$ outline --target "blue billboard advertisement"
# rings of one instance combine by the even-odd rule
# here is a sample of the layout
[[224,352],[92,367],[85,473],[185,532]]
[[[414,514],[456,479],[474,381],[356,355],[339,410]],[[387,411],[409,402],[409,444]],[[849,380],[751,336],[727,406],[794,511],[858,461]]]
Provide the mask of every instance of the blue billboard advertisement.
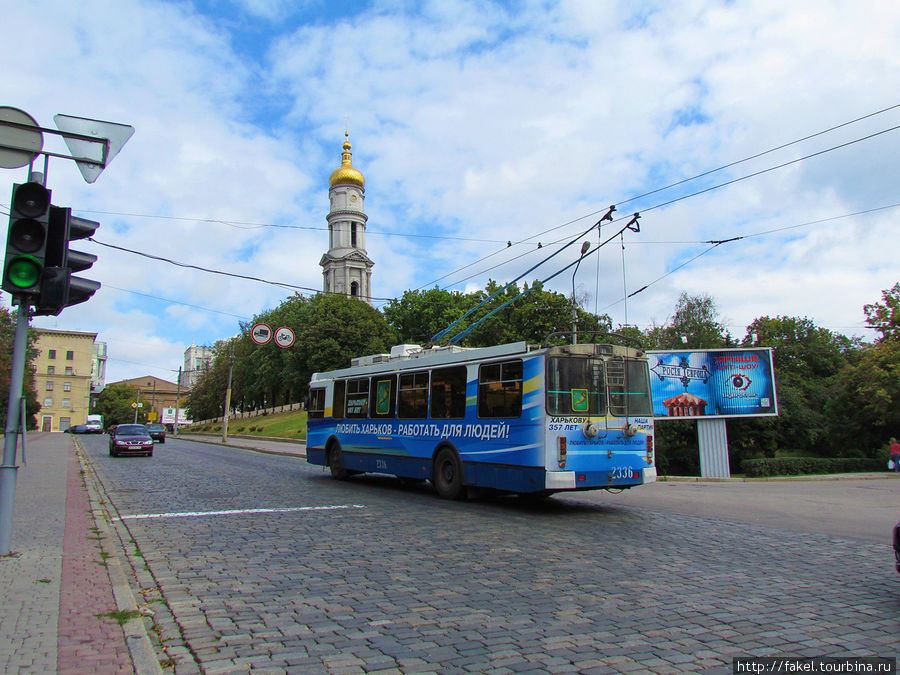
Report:
[[766,348],[750,349],[648,351],[654,414],[655,419],[670,419],[760,416],[774,416],[778,414],[774,374],[771,349]]

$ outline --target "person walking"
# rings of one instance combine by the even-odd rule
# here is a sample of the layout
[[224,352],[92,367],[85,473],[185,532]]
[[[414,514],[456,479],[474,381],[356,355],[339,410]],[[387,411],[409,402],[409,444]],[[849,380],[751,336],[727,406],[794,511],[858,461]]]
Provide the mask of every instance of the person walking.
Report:
[[891,467],[894,472],[900,472],[900,442],[898,442],[896,438],[892,437],[890,440],[890,447],[889,449],[892,467]]

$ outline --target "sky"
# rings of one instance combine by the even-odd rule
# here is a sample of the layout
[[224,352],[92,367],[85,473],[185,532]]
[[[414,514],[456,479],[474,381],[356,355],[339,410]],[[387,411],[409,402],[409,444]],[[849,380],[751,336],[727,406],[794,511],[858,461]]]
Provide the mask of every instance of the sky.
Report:
[[[194,2],[147,0],[47,0],[6,6],[0,105],[19,108],[50,130],[58,113],[134,126],[135,132],[93,184],[86,183],[73,160],[51,157],[46,177],[55,204],[101,224],[93,239],[74,247],[99,257],[85,276],[103,284],[90,301],[32,321],[36,327],[96,332],[108,348],[107,382],[148,375],[174,381],[189,345],[213,345],[298,291],[307,295],[323,287],[320,259],[327,249],[328,177],[340,164],[345,131],[352,142],[353,165],[365,175],[366,243],[376,308],[412,289],[477,290],[489,281],[544,280],[577,260],[582,241],[591,242],[590,256],[546,282],[550,289],[576,296],[586,309],[641,328],[666,324],[681,293],[712,296],[730,333],[739,339],[758,316],[807,317],[823,328],[871,340],[862,308],[900,280],[900,49],[900,4],[892,0],[687,0],[664,2],[572,0],[462,1],[205,0]],[[27,179],[27,168],[0,169],[0,193]],[[45,132],[44,151],[68,154],[61,137]],[[618,234],[636,211],[640,226]],[[612,204],[616,218],[594,227]],[[561,252],[533,271],[525,272],[555,251]]]

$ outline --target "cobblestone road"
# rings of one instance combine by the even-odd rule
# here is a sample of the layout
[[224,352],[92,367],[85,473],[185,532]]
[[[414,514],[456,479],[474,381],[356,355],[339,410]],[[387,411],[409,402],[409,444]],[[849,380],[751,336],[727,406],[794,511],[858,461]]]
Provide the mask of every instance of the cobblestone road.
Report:
[[144,597],[166,601],[152,603],[176,672],[234,672],[347,673],[380,672],[503,673],[730,672],[734,656],[896,656],[900,615],[900,575],[895,574],[889,545],[792,532],[715,519],[560,498],[534,503],[505,499],[459,503],[438,500],[427,487],[402,487],[393,479],[370,476],[337,483],[305,461],[171,439],[150,458],[108,458],[102,438],[89,438],[84,444],[121,520]]

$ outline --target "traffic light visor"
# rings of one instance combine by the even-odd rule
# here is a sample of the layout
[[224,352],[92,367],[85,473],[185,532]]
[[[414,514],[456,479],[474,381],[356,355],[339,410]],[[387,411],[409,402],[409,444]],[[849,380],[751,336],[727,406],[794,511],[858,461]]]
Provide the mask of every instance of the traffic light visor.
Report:
[[10,226],[9,233],[10,243],[17,249],[23,252],[31,253],[37,251],[44,245],[45,237],[45,230],[42,224],[29,218],[16,221]]
[[38,216],[46,212],[50,204],[50,191],[42,185],[33,182],[21,185],[14,192],[13,209],[24,216],[31,218]]

